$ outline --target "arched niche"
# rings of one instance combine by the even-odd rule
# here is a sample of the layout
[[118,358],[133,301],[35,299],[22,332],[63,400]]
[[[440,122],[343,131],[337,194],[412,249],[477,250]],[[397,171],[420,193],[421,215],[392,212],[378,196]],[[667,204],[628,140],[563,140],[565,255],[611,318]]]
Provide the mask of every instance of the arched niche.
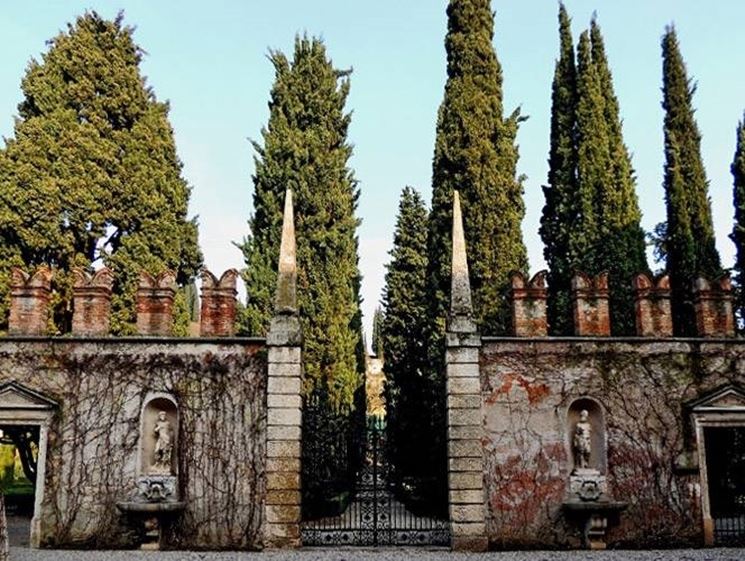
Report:
[[578,463],[578,456],[576,448],[575,435],[582,430],[586,430],[586,426],[578,428],[581,421],[582,412],[587,410],[587,420],[590,430],[590,456],[585,470],[594,470],[602,474],[607,473],[607,446],[606,431],[603,408],[597,401],[589,397],[582,397],[573,401],[567,410],[567,428],[569,455],[571,461],[572,473],[582,472],[582,467]]
[[[141,415],[140,450],[139,468],[142,475],[176,476],[178,465],[176,453],[177,449],[179,422],[178,406],[173,398],[166,394],[152,394],[144,403]],[[167,456],[170,461],[164,461]]]

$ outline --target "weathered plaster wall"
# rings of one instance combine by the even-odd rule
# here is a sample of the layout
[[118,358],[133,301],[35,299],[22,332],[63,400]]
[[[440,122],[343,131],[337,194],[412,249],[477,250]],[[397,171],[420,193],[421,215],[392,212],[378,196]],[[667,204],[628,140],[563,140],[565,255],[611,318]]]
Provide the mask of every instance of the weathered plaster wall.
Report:
[[628,509],[608,537],[609,546],[643,547],[703,544],[700,505],[699,473],[675,468],[681,454],[695,449],[694,438],[682,405],[726,383],[745,383],[745,341],[728,340],[552,339],[485,339],[480,356],[484,422],[485,478],[488,507],[488,533],[492,547],[575,547],[579,545],[578,529],[566,523],[560,507],[566,495],[572,463],[566,413],[574,399],[590,396],[600,403],[605,412],[609,490],[616,500],[628,501]]
[[180,499],[187,502],[186,511],[171,533],[169,546],[180,548],[254,548],[260,546],[262,502],[265,494],[266,388],[266,353],[263,341],[234,339],[217,341],[203,340],[109,339],[85,340],[57,339],[0,339],[0,383],[14,380],[60,403],[50,428],[41,532],[41,546],[68,546],[125,547],[136,542],[115,502],[133,497],[138,469],[141,406],[151,393],[163,392],[172,395],[178,405],[180,422],[177,446]]

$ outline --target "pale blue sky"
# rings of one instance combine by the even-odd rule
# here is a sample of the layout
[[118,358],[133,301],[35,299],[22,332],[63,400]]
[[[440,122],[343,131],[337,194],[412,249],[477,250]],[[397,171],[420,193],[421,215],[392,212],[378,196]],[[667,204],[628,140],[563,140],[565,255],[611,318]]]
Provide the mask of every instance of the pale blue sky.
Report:
[[[28,60],[44,51],[46,41],[87,8],[109,17],[124,9],[126,23],[136,26],[135,40],[149,53],[141,67],[159,98],[171,100],[171,118],[185,175],[193,188],[191,212],[200,216],[200,239],[207,265],[219,275],[227,267],[243,267],[240,252],[229,243],[245,236],[251,208],[253,153],[247,138],[257,138],[268,117],[267,101],[274,74],[265,54],[270,47],[290,52],[296,32],[323,36],[337,68],[354,67],[349,107],[354,112],[349,138],[356,148],[352,163],[362,191],[358,213],[363,222],[359,232],[366,325],[379,300],[400,190],[407,183],[420,189],[429,202],[436,110],[442,98],[445,73],[446,0],[211,0],[154,1],[150,0],[1,0],[0,43],[4,61],[0,68],[0,135],[10,136],[20,96],[19,84]],[[637,173],[644,228],[648,230],[664,218],[662,182],[663,145],[662,134],[660,37],[666,24],[675,23],[689,72],[699,84],[695,98],[720,250],[727,266],[732,264],[733,246],[727,238],[732,222],[730,165],[734,149],[736,125],[745,108],[745,36],[740,29],[745,18],[745,3],[740,0],[566,0],[576,39],[596,10],[602,28],[624,120],[624,131]],[[505,105],[508,111],[519,104],[530,118],[521,128],[519,172],[528,175],[525,184],[526,215],[523,230],[533,272],[543,267],[542,246],[537,231],[543,200],[540,185],[546,181],[550,104],[550,86],[558,44],[555,0],[493,0],[496,13],[495,46],[504,70]]]

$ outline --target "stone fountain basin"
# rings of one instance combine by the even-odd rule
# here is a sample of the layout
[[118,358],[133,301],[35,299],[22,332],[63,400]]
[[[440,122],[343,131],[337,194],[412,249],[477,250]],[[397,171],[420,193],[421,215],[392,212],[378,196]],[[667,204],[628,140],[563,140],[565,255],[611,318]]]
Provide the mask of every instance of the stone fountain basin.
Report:
[[571,512],[582,512],[605,513],[619,512],[625,510],[628,505],[626,502],[616,501],[590,501],[572,500],[563,503],[563,508]]
[[117,506],[121,511],[126,513],[149,514],[155,515],[169,513],[177,513],[183,511],[186,506],[186,502],[180,501],[149,502],[137,501],[125,501],[123,502],[117,502]]

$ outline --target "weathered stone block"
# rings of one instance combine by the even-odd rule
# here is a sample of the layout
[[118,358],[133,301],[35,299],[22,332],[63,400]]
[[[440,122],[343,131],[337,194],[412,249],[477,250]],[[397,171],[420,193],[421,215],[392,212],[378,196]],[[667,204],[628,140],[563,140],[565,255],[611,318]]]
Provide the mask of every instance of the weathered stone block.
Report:
[[471,408],[467,409],[448,409],[448,422],[451,427],[458,426],[481,426],[483,420],[483,416],[480,408],[478,409]]
[[268,409],[267,416],[267,424],[270,426],[284,426],[299,427],[301,424],[301,410],[298,408],[278,408],[274,407]]
[[483,523],[485,520],[485,507],[483,503],[479,504],[459,505],[450,505],[450,511],[451,523],[456,524],[473,522],[478,523]]
[[301,467],[301,463],[299,458],[277,457],[268,457],[266,461],[266,471],[271,472],[285,472],[300,471]]
[[455,347],[446,349],[446,362],[449,364],[478,364],[479,358],[479,349],[475,347]]
[[448,468],[450,472],[463,471],[483,471],[483,457],[472,453],[460,455],[453,453],[454,457],[450,457],[448,461]]
[[299,490],[280,490],[274,489],[267,491],[266,497],[266,504],[275,505],[279,504],[296,505],[301,505],[301,494]]
[[465,489],[479,490],[483,489],[483,472],[450,472],[449,475],[450,488],[453,490],[467,490]]
[[[480,394],[480,381],[478,377],[457,377],[455,378],[448,378],[447,383],[447,390],[449,394]],[[448,375],[449,373],[449,366],[448,368]]]
[[464,522],[452,523],[451,528],[453,539],[457,536],[486,536],[486,528],[484,520],[479,522]]
[[483,505],[485,500],[483,488],[478,490],[451,490],[449,494],[450,502],[452,504],[478,504]]
[[267,457],[277,457],[298,458],[302,457],[300,453],[301,446],[299,441],[267,441]]
[[488,551],[488,540],[485,535],[479,536],[468,536],[452,535],[451,548],[454,551],[479,553]]
[[281,394],[300,395],[301,387],[301,380],[297,377],[285,377],[269,376],[267,384],[269,394]]
[[269,394],[267,397],[267,404],[269,408],[279,407],[280,408],[302,408],[302,399],[300,395],[284,394]]
[[[448,443],[448,454],[450,458],[461,457],[466,457],[481,458],[483,455],[483,449],[480,441],[476,440],[450,440]],[[481,469],[480,467],[476,469]]]
[[448,429],[448,439],[453,440],[464,440],[469,439],[481,441],[479,440],[484,437],[484,431],[482,425],[480,424],[477,426],[473,425],[455,426],[450,426]]
[[472,394],[468,394],[464,395],[447,395],[447,407],[452,408],[481,408],[482,404],[482,399],[480,395]]
[[447,369],[447,375],[449,379],[451,378],[472,377],[478,379],[479,375],[479,368],[478,363],[457,363],[455,364],[448,364]]
[[269,360],[267,373],[269,377],[295,377],[300,378],[302,375],[302,368],[300,365],[291,363],[278,363],[273,361],[269,356]]
[[269,523],[294,523],[299,524],[301,515],[299,506],[285,505],[268,505],[265,507],[266,521]]
[[296,472],[267,472],[267,490],[281,490],[285,491],[300,490],[300,474]]
[[269,424],[267,431],[267,440],[301,440],[301,427],[298,425],[291,425]]
[[293,364],[298,365],[302,364],[302,357],[301,348],[296,346],[277,346],[269,348],[268,359],[269,363],[286,364]]

